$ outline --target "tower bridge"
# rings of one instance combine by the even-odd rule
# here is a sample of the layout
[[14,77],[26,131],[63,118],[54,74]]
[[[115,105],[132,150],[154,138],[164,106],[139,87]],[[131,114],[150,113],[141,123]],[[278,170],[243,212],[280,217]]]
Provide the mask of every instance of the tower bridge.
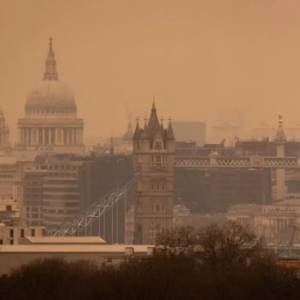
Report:
[[[174,181],[175,168],[196,169],[245,169],[265,168],[274,170],[276,179],[276,188],[277,200],[285,197],[286,190],[285,183],[285,170],[300,169],[300,157],[285,156],[285,146],[286,140],[282,125],[282,120],[280,116],[277,134],[275,138],[277,156],[244,156],[222,157],[214,153],[207,157],[175,156],[175,138],[172,127],[171,121],[165,129],[163,123],[158,120],[155,104],[153,104],[149,120],[142,128],[138,121],[133,138],[133,157],[134,177],[122,187],[95,202],[83,212],[56,230],[48,233],[54,235],[79,235],[98,234],[110,243],[121,242],[154,243],[157,232],[172,227],[173,221]],[[131,221],[131,240],[124,240],[125,232]]]

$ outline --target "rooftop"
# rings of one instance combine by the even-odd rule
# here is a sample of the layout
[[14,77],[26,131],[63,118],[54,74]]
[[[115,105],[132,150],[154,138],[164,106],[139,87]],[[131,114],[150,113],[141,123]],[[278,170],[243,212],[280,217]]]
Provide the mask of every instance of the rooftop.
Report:
[[69,245],[65,244],[57,245],[23,245],[19,244],[17,245],[0,245],[0,255],[4,253],[65,253],[108,253],[112,254],[125,253],[130,249],[132,249],[134,253],[140,254],[144,254],[149,252],[149,250],[152,250],[154,246],[152,245],[134,245],[118,244],[110,245],[106,244],[100,245]]
[[106,244],[106,242],[101,238],[97,236],[47,236],[33,237],[29,236],[31,237],[26,237],[27,241],[28,241],[33,244],[60,244],[64,245],[77,244]]

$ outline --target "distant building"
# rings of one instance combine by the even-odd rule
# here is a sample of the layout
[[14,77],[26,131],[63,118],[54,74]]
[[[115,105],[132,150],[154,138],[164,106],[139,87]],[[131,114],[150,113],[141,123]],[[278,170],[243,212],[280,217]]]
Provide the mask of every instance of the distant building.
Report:
[[195,170],[186,168],[179,168],[175,170],[175,187],[176,203],[182,203],[190,210],[192,214],[221,213],[226,211],[230,206],[235,204],[248,203],[254,203],[261,204],[268,203],[272,198],[272,187],[271,174],[270,170],[264,169],[222,169],[200,170]]
[[176,140],[179,142],[195,142],[197,146],[201,146],[205,144],[206,140],[206,124],[205,122],[195,121],[174,121],[172,124],[175,136],[176,136]]
[[287,128],[286,129],[287,138],[290,140],[296,141],[300,141],[300,124],[297,124],[295,127],[291,127]]
[[79,178],[80,170],[82,164],[80,160],[67,155],[41,155],[36,158],[33,168],[25,170],[23,185],[23,192],[24,204],[26,208],[26,221],[31,225],[41,225],[45,226],[49,229],[56,228],[63,223],[69,220],[80,213],[81,205],[81,198]]
[[5,156],[0,156],[0,202],[3,198],[4,200],[9,199],[16,199],[16,179],[18,168],[17,164],[17,160],[15,157],[4,155]]
[[0,202],[0,224],[12,225],[16,224],[20,222],[20,205],[16,200],[12,199],[1,199]]
[[23,180],[23,203],[25,210],[25,215],[26,223],[31,226],[44,225],[43,211],[44,205],[44,189],[45,177],[47,174],[47,170],[43,169],[32,168],[25,170]]
[[264,139],[270,139],[274,137],[276,133],[276,129],[272,127],[265,123],[263,123],[259,126],[253,129],[253,136],[254,138],[259,140]]
[[[2,223],[0,223],[0,246],[3,245],[13,245],[22,244],[24,239],[27,237],[35,237],[42,236],[44,233],[44,227],[37,226],[15,225],[6,225]],[[0,251],[0,257],[1,255],[1,249]]]
[[53,151],[57,153],[68,153],[81,154],[84,152],[83,135],[83,120],[77,117],[77,109],[73,93],[58,78],[58,74],[56,70],[56,62],[52,44],[52,39],[50,39],[49,49],[45,66],[46,67],[42,83],[36,88],[32,90],[27,98],[25,108],[25,117],[18,120],[19,138],[20,147],[27,150],[48,151]]
[[6,123],[6,121],[2,110],[0,108],[0,150],[1,150],[9,148],[10,144],[9,139],[9,129]]
[[174,206],[174,216],[173,223],[175,227],[183,227],[190,226],[194,228],[201,228],[206,227],[213,224],[222,224],[226,221],[226,217],[225,213],[205,214],[192,214],[191,211],[181,204],[178,204]]
[[236,139],[239,135],[239,130],[238,126],[235,125],[228,122],[223,122],[221,123],[216,125],[212,127],[212,138],[215,143],[218,143],[225,142],[227,146],[231,146],[235,144]]
[[[133,177],[133,171],[132,156],[124,155],[107,155],[105,156],[97,157],[93,156],[87,157],[83,160],[80,175],[81,206],[83,211],[93,204],[104,200],[105,196],[113,191],[117,191],[121,187],[128,183]],[[118,201],[113,208],[107,210],[105,216],[102,221],[100,231],[101,235],[106,241],[111,243],[116,242],[122,243],[130,241],[133,242],[132,226],[134,226],[131,208],[134,202],[134,192],[130,190],[124,201]],[[99,234],[99,227],[97,221],[95,226],[91,226],[90,232],[94,234]],[[128,229],[130,232],[131,239],[125,239],[128,234]]]
[[[273,140],[268,139],[264,139],[262,140],[241,140],[236,142],[235,147],[235,152],[240,155],[247,156],[255,155],[268,156],[276,156],[276,151],[277,145],[275,141]],[[300,154],[300,142],[296,141],[291,141],[287,140],[285,143],[285,152],[286,156],[299,156]]]
[[287,193],[288,197],[299,198],[300,198],[300,172],[297,170],[293,170],[295,171],[291,171],[287,172],[285,181],[287,189]]
[[170,122],[167,128],[163,127],[158,118],[155,104],[153,103],[149,120],[142,129],[138,122],[133,137],[133,160],[134,170],[137,180],[136,186],[135,225],[136,223],[135,231],[136,243],[150,244],[154,243],[157,233],[165,229],[171,228],[173,220],[174,181],[175,138],[172,126]]
[[205,144],[201,146],[197,146],[195,142],[176,142],[176,157],[183,157],[187,158],[189,157],[193,158],[198,156],[201,157],[208,157],[208,156],[213,154],[224,157],[233,156],[237,155],[236,154],[235,148],[231,147],[225,147],[224,143],[216,144]]
[[230,208],[227,213],[227,218],[231,220],[236,221],[253,230],[258,237],[263,237],[268,246],[290,246],[288,247],[300,246],[300,238],[299,234],[300,226],[300,199],[287,199],[276,203],[265,205],[235,205]]

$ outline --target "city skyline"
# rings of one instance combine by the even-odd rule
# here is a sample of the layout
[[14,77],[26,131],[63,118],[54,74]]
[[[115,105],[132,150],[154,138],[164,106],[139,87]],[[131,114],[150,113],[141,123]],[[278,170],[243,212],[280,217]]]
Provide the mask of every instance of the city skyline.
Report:
[[46,1],[42,4],[32,0],[25,3],[19,1],[9,2],[1,0],[5,3],[1,18],[3,25],[0,30],[2,49],[0,65],[5,72],[1,72],[1,104],[14,137],[16,120],[21,117],[27,93],[41,80],[48,36],[53,36],[60,76],[73,89],[80,114],[86,121],[86,138],[121,134],[126,127],[127,119],[125,103],[127,103],[133,117],[146,115],[154,94],[161,112],[172,116],[173,120],[203,120],[212,125],[218,120],[237,118],[249,127],[255,127],[263,121],[273,125],[277,114],[284,114],[287,126],[295,126],[298,122],[296,107],[300,92],[298,88],[298,50],[300,46],[298,39],[297,13],[299,5],[296,1],[289,1],[288,5],[280,1],[230,2],[222,4],[211,1],[191,1],[183,9],[179,2],[160,1],[149,4],[132,1],[126,5],[111,1],[91,1],[87,3],[66,1]]

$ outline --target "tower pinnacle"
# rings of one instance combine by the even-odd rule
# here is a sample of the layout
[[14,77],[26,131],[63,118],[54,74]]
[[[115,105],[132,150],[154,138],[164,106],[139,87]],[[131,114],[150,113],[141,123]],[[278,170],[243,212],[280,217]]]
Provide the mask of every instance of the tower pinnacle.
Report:
[[278,128],[276,133],[275,140],[277,142],[281,142],[281,143],[286,141],[286,137],[283,127],[283,119],[282,115],[279,115],[278,118]]
[[53,39],[51,36],[49,39],[49,48],[45,64],[45,71],[44,75],[43,80],[58,80],[58,74],[56,68],[56,63],[55,56],[53,48]]

